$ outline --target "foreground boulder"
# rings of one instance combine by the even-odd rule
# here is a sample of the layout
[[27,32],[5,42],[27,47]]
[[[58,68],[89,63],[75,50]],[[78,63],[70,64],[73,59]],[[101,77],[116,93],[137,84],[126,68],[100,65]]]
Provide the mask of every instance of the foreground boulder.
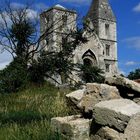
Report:
[[87,113],[92,111],[95,105],[96,104],[100,102],[101,101],[109,100],[113,99],[117,99],[121,98],[119,94],[118,89],[115,87],[104,84],[90,83],[89,82],[86,86],[86,88],[85,93],[83,97],[78,105],[79,108],[85,112],[87,112]]
[[139,105],[140,105],[140,98],[134,98],[133,101]]
[[140,114],[137,114],[133,117],[132,118],[129,122],[125,130],[124,136],[125,134],[125,139],[130,140],[140,140]]
[[82,116],[78,115],[76,116],[72,116],[62,117],[52,118],[51,123],[52,129],[56,132],[60,133],[63,137],[69,140],[90,140],[89,138],[90,128],[91,120],[82,118],[80,117]]
[[101,102],[95,105],[93,112],[93,116],[95,120],[95,122],[99,124],[104,126],[108,126],[112,128],[114,128],[119,131],[122,132],[124,131],[129,121],[132,117],[138,113],[140,113],[140,106],[133,102],[133,101],[125,99],[113,99],[115,100],[105,101]]
[[137,82],[139,85],[140,83],[140,79],[137,79],[133,81]]
[[95,134],[91,134],[91,138],[89,139],[94,140],[125,140],[123,138],[123,134],[120,133],[113,129],[106,126],[104,127],[102,127],[97,130]]
[[136,97],[140,97],[140,84],[139,84],[134,81],[128,79],[121,76],[116,76],[112,77],[107,77],[105,81],[107,84],[115,86],[118,88],[122,97],[128,98],[132,99]]
[[68,100],[69,101],[73,103],[74,105],[78,105],[78,104],[81,100],[83,97],[85,93],[85,87],[84,89],[73,91],[75,92],[71,92],[71,93],[66,95],[66,97]]

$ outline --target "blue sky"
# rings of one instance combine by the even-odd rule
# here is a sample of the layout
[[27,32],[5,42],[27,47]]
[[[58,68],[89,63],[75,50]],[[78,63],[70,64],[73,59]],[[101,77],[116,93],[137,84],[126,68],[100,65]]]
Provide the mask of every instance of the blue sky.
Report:
[[[131,71],[137,68],[140,68],[140,0],[109,0],[115,14],[117,18],[118,41],[118,58],[119,68],[121,72],[127,74]],[[33,0],[36,8],[34,12],[37,12],[40,8],[41,6],[44,10],[56,4],[60,4],[70,9],[76,10],[80,16],[84,16],[87,12],[89,8],[91,1],[92,0]],[[6,65],[8,64],[11,59],[10,54],[9,56],[7,52],[0,54],[0,68],[2,68]],[[26,0],[12,0],[12,2],[16,5],[24,4]]]

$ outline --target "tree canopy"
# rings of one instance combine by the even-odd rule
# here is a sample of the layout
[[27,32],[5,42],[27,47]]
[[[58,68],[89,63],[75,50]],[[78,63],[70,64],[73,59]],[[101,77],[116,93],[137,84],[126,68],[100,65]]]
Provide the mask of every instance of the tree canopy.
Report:
[[140,79],[140,68],[137,69],[129,73],[128,77],[131,81],[132,80]]
[[[29,17],[28,13],[31,5],[26,5],[23,7],[15,9],[11,7],[10,3],[6,3],[6,7],[2,7],[0,11],[0,19],[1,17],[0,26],[0,44],[1,50],[8,51],[13,57],[13,62],[4,70],[0,71],[0,75],[1,79],[0,88],[5,92],[15,91],[19,90],[22,86],[27,84],[28,82],[43,83],[44,79],[48,78],[54,81],[59,84],[65,84],[69,81],[75,81],[71,77],[73,71],[82,72],[81,76],[84,82],[102,82],[104,78],[102,74],[103,74],[102,70],[101,70],[96,67],[85,67],[84,65],[79,67],[79,64],[75,64],[73,61],[73,51],[82,44],[87,43],[88,41],[88,37],[84,35],[86,29],[91,37],[94,32],[94,30],[87,26],[87,22],[83,22],[83,26],[77,26],[76,30],[71,30],[68,32],[62,34],[63,41],[58,45],[59,51],[48,51],[44,49],[48,44],[42,44],[42,41],[48,37],[53,31],[55,26],[54,25],[62,22],[62,18],[58,19],[51,24],[49,26],[43,33],[39,34],[38,25],[38,19]],[[59,75],[61,79],[61,83],[58,82],[54,77],[55,75]],[[35,58],[35,56],[37,53],[39,57]],[[10,85],[10,83],[14,83],[7,87],[6,85]],[[57,26],[56,28],[61,28]],[[71,21],[74,22],[76,21]]]

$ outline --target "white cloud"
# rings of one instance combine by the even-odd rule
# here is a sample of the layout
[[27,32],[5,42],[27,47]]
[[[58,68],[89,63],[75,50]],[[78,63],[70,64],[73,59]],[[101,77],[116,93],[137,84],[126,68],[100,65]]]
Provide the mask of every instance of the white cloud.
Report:
[[133,11],[138,12],[140,12],[140,3],[137,4],[139,5],[136,5],[133,9]]
[[38,17],[38,12],[32,9],[27,9],[27,17],[31,19],[34,19]]
[[78,4],[86,4],[84,5],[90,4],[91,0],[58,0],[61,2],[66,2]]
[[[4,19],[2,18],[4,17],[6,21],[8,26],[10,26],[12,22],[11,21],[7,13],[5,11],[1,14],[0,15],[0,25],[2,28],[4,24],[5,26]],[[3,16],[3,17],[2,17],[2,16]]]
[[11,56],[8,52],[3,52],[5,53],[0,53],[0,70],[6,67],[6,65],[7,65],[12,61],[12,57]]
[[6,52],[0,53],[0,69],[2,69],[12,61],[12,57],[9,52],[8,52],[4,51]]
[[12,2],[10,5],[12,8],[12,9],[16,9],[25,7],[25,5],[21,3]]
[[[49,8],[48,7],[45,3],[43,3],[39,2],[41,3],[36,3],[32,5],[31,3],[31,6],[30,5],[28,6],[31,7],[34,9],[36,9],[33,11],[41,11]],[[21,3],[13,2],[10,4],[13,10],[14,9],[22,8],[26,7],[26,5]],[[31,8],[29,8],[30,10]]]
[[[38,12],[42,11],[42,10],[45,10],[48,9],[48,6],[45,3],[41,3],[41,2],[40,3],[36,3],[32,5],[31,6],[29,5],[30,8],[29,8],[29,11],[31,11],[34,15],[37,15]],[[22,3],[12,2],[10,5],[11,5],[12,8],[14,9],[23,8],[27,6],[25,4],[22,4]],[[33,7],[31,8],[31,7]],[[34,8],[32,9],[32,8]],[[33,9],[34,9],[34,10]]]
[[7,61],[7,62],[0,63],[0,70],[4,69],[10,62],[11,61]]
[[48,9],[48,6],[46,4],[42,3],[37,3],[36,5],[35,3],[35,8],[40,11],[42,11]]
[[[30,19],[34,19],[38,18],[39,15],[37,10],[32,9],[28,9],[26,10],[27,14],[27,17]],[[7,12],[3,11],[3,13],[2,13],[6,21],[8,26],[10,27],[12,23],[12,22]],[[17,8],[18,6],[18,8],[22,6],[22,4],[14,3],[12,3],[12,6]],[[1,27],[3,25],[5,25],[4,21],[1,15],[0,16],[0,23]],[[13,10],[13,14],[16,16],[18,13],[17,12]]]
[[12,57],[10,53],[6,51],[2,53],[0,53],[0,63],[7,62],[7,61],[11,61],[12,59]]
[[130,61],[129,61],[124,64],[127,66],[133,66],[139,64],[138,62]]
[[[32,5],[31,4],[31,8],[29,5],[29,8],[27,10],[27,17],[31,19],[34,19],[39,17],[39,12],[44,11],[42,10],[48,9],[48,6],[46,4],[42,3],[36,3]],[[26,5],[21,3],[16,2],[12,2],[10,5],[13,10],[15,13],[16,15],[16,10],[22,8],[26,7]],[[11,23],[10,18],[9,18],[7,13],[4,11],[3,11],[5,18],[6,16],[6,21],[10,24]],[[1,23],[2,19],[0,16],[0,21]]]
[[126,72],[122,70],[119,70],[119,74],[127,75],[126,74]]
[[138,37],[131,37],[123,40],[123,42],[127,43],[128,46],[132,48],[134,48],[140,50],[140,36],[136,36]]

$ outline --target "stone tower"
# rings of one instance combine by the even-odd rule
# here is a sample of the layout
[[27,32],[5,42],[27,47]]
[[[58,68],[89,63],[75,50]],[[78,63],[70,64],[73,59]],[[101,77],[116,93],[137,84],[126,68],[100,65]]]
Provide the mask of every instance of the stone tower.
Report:
[[69,10],[62,6],[58,4],[50,8],[46,11],[42,12],[40,15],[40,22],[41,34],[43,34],[47,29],[49,33],[46,37],[42,42],[42,46],[45,46],[45,50],[50,51],[59,51],[60,48],[62,44],[64,35],[69,33],[71,30],[76,29],[76,19],[77,15],[75,11]]
[[105,71],[107,75],[112,74],[113,74],[117,73],[118,69],[117,71],[117,35],[116,22],[116,18],[113,12],[108,0],[93,0],[89,10],[87,14],[86,18],[90,19],[90,20],[93,24],[95,31],[104,47],[103,56],[104,54]]

